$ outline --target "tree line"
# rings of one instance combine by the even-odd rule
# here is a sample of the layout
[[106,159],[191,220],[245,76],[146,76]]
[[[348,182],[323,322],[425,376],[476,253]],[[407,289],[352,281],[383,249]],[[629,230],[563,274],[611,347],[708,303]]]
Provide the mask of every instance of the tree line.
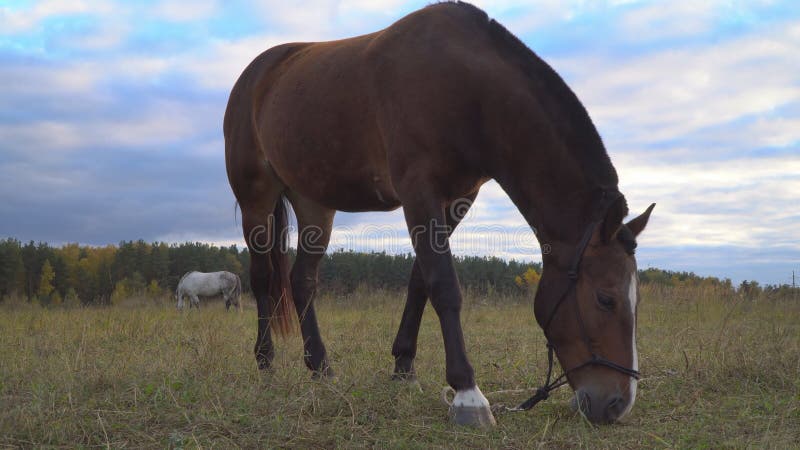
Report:
[[[163,298],[173,293],[182,275],[193,270],[207,272],[223,270],[235,273],[241,277],[244,291],[249,291],[249,256],[246,248],[217,246],[199,242],[168,244],[163,242],[123,241],[117,245],[93,246],[74,244],[54,246],[41,242],[23,242],[9,237],[0,241],[0,299],[15,296],[43,304],[108,305],[130,296],[144,295],[155,298]],[[349,293],[362,286],[375,289],[404,290],[415,258],[410,254],[391,255],[384,253],[365,253],[349,251],[337,251],[324,256],[319,273],[320,289],[341,293]],[[465,256],[455,258],[456,268],[463,288],[482,294],[522,295],[534,292],[541,274],[541,264],[489,257]],[[639,272],[641,282],[665,286],[708,286],[734,293],[757,295],[790,288],[786,286],[761,286],[754,282],[744,282],[735,288],[729,280],[698,276],[690,272],[674,272],[651,268]]]
[[207,271],[226,270],[236,273],[242,272],[242,260],[247,258],[234,247],[218,247],[200,243],[168,244],[159,242],[127,241],[100,247],[71,244],[55,247],[43,242],[36,243],[32,241],[25,244],[12,238],[0,241],[0,297],[15,295],[23,297],[28,300],[37,300],[44,304],[66,302],[86,304],[109,304],[121,296],[146,293],[157,297],[174,290],[180,277],[186,272],[193,270]]
[[[164,296],[174,293],[178,282],[185,273],[194,270],[205,272],[225,270],[241,276],[243,289],[249,292],[249,256],[246,248],[218,246],[197,242],[170,244],[162,242],[148,243],[142,240],[121,242],[117,245],[91,246],[72,244],[53,246],[43,242],[22,242],[12,238],[0,240],[0,299],[14,295],[46,304],[75,303],[86,304],[113,304],[118,299],[133,295]],[[411,254],[364,253],[348,251],[338,251],[325,255],[321,264],[319,276],[320,288],[340,293],[349,293],[361,286],[389,290],[400,290],[405,288],[414,260]],[[541,264],[512,261],[489,257],[463,257],[456,260],[463,287],[485,293],[513,294],[522,290],[515,282],[515,277],[527,270],[541,271]]]

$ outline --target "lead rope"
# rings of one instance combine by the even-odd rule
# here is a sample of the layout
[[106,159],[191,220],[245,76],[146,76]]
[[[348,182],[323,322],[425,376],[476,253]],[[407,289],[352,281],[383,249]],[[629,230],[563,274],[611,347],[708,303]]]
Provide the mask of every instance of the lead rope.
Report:
[[533,396],[518,406],[513,408],[507,408],[507,411],[516,412],[525,411],[529,410],[540,402],[548,399],[550,392],[562,386],[567,383],[566,372],[551,382],[552,370],[554,362],[554,347],[548,342],[547,346],[548,350],[548,370],[545,384],[538,388]]
[[[532,397],[525,401],[515,408],[505,408],[509,411],[514,412],[528,411],[540,402],[548,399],[550,392],[562,386],[568,382],[566,377],[569,371],[565,371],[557,378],[551,382],[552,372],[554,361],[554,353],[555,347],[548,341],[546,345],[548,350],[548,369],[545,383],[537,389]],[[577,283],[577,270],[581,259],[577,257],[572,262],[568,274],[569,284],[564,292],[549,315],[544,325],[543,330],[546,336],[548,328],[556,313],[565,299]],[[587,229],[579,244],[579,255],[581,255],[599,222],[593,222]]]

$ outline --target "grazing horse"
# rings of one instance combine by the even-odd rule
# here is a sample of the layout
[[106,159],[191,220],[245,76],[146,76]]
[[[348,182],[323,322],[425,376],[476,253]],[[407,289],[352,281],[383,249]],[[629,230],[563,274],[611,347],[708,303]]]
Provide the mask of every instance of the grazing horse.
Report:
[[[313,306],[319,263],[329,242],[335,211],[387,211],[402,207],[416,257],[410,278],[404,311],[392,350],[395,361],[394,378],[414,378],[414,365],[420,321],[428,298],[438,316],[444,341],[447,383],[456,391],[450,413],[455,423],[477,425],[495,423],[487,400],[480,390],[466,352],[460,316],[462,299],[448,238],[485,182],[496,179],[534,231],[543,249],[543,273],[535,299],[535,315],[579,400],[582,412],[593,422],[612,422],[626,414],[634,403],[638,374],[635,329],[638,296],[634,238],[645,228],[651,209],[624,225],[628,205],[618,189],[618,178],[599,135],[581,103],[556,72],[502,26],[474,6],[461,2],[433,4],[409,15],[380,32],[337,41],[283,44],[261,53],[242,73],[231,92],[223,122],[228,180],[242,211],[242,224],[251,259],[251,284],[259,312],[255,355],[260,369],[268,368],[275,354],[270,329],[279,334],[292,331],[297,314],[304,343],[304,361],[316,377],[333,374]],[[295,210],[299,233],[297,255],[290,272],[286,246],[287,200]]]
[[241,282],[239,276],[235,274],[225,271],[206,273],[194,271],[185,274],[179,281],[176,291],[177,307],[179,310],[183,309],[183,296],[189,297],[190,303],[189,307],[194,306],[199,309],[199,297],[210,297],[222,295],[225,301],[226,310],[229,310],[232,304],[240,310]]

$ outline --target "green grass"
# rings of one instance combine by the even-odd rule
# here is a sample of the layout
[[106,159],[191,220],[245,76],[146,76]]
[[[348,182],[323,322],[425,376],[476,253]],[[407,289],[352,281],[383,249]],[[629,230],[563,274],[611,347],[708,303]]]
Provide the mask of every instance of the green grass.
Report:
[[[278,342],[274,373],[258,373],[252,353],[256,315],[250,303],[242,313],[226,313],[221,303],[207,304],[199,311],[178,313],[170,306],[123,307],[78,309],[0,308],[0,446],[195,448],[268,447],[315,448],[351,447],[554,448],[718,448],[722,447],[793,448],[800,442],[800,302],[723,300],[704,290],[644,289],[639,318],[638,341],[643,378],[633,413],[618,425],[594,427],[569,410],[570,389],[563,389],[528,413],[497,413],[498,427],[487,431],[451,426],[439,395],[444,383],[444,354],[438,324],[431,308],[426,311],[420,338],[418,362],[419,385],[389,381],[392,364],[390,350],[404,301],[401,295],[360,292],[347,299],[323,297],[318,301],[321,326],[338,377],[334,383],[312,381],[302,362],[300,337]],[[464,312],[466,340],[481,389],[493,403],[515,405],[529,394],[497,391],[535,388],[542,380],[546,364],[543,336],[533,319],[531,305],[468,297]]]

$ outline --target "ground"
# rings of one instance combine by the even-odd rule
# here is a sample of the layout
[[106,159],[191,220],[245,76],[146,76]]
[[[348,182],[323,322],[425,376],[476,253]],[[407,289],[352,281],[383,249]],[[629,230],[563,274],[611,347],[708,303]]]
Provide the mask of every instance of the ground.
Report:
[[[419,385],[389,381],[392,364],[390,350],[404,301],[400,294],[360,292],[344,297],[320,297],[320,322],[338,377],[334,382],[312,381],[301,360],[300,337],[280,340],[273,373],[258,373],[252,351],[255,332],[255,310],[249,302],[241,313],[226,312],[222,303],[203,304],[201,310],[178,312],[170,305],[66,309],[0,306],[0,447],[56,446],[61,447],[209,448],[256,447],[325,448],[379,447],[384,448],[577,448],[740,447],[773,448],[797,447],[800,440],[800,302],[791,300],[755,302],[735,297],[718,298],[713,290],[643,287],[638,336],[642,380],[634,410],[621,424],[595,427],[568,408],[571,392],[565,387],[528,413],[497,412],[498,427],[487,431],[451,426],[440,397],[444,381],[443,342],[431,307],[426,311],[419,346]],[[492,403],[512,406],[525,399],[542,380],[547,362],[542,332],[535,324],[529,299],[493,299],[468,294],[463,316],[467,343],[481,388]]]

